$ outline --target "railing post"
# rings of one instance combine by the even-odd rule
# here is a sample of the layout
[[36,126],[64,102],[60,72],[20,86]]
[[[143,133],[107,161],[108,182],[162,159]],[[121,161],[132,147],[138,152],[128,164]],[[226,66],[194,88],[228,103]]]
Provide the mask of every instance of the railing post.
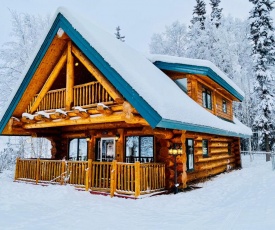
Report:
[[18,156],[16,159],[16,166],[14,180],[15,182],[18,178],[19,168],[19,162],[20,158]]
[[36,165],[36,184],[38,184],[40,171],[40,160],[41,159],[37,158]]
[[64,183],[65,169],[65,164],[66,164],[65,160],[62,160],[61,170],[61,174],[60,183],[62,186]]
[[113,197],[116,190],[116,186],[117,170],[117,161],[115,160],[113,160],[112,164],[111,173],[111,177],[110,192],[110,196]]
[[135,165],[135,197],[138,197],[140,194],[140,162],[138,161],[134,163]]
[[86,170],[85,190],[88,191],[89,189],[90,187],[91,189],[91,178],[92,164],[92,160],[90,159],[88,159],[88,168]]
[[92,159],[89,159],[88,162],[88,166],[90,171],[89,172],[89,185],[88,183],[89,188],[91,188],[92,180]]

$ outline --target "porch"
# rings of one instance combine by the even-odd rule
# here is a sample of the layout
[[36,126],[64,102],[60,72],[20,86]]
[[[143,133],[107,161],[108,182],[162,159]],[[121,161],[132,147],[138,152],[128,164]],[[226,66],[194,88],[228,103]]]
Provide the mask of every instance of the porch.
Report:
[[164,190],[165,188],[165,165],[161,163],[139,163],[141,162],[130,163],[118,162],[115,160],[111,162],[96,162],[91,160],[85,161],[46,160],[38,159],[19,159],[18,157],[16,164],[15,177],[15,181],[25,181],[39,183],[68,184],[83,188],[87,191],[97,191],[109,193],[112,198],[116,194],[132,195],[132,196],[137,197],[141,195],[148,194]]

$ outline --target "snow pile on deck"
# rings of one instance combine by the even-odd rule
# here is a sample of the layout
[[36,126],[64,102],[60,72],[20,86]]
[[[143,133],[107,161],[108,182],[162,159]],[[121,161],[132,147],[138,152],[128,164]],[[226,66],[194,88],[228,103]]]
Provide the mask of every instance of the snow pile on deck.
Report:
[[234,171],[228,174],[222,174],[200,185],[203,188],[184,193],[157,196],[135,200],[120,198],[112,198],[99,195],[92,195],[88,192],[78,191],[70,186],[60,186],[56,185],[44,186],[13,182],[13,175],[10,171],[0,174],[0,223],[1,229],[33,230],[78,229],[138,229],[215,229],[274,229],[275,223],[274,215],[275,211],[275,172],[271,168],[271,162],[265,163],[265,156],[255,157],[253,162],[249,162],[249,156],[245,156],[242,170]]

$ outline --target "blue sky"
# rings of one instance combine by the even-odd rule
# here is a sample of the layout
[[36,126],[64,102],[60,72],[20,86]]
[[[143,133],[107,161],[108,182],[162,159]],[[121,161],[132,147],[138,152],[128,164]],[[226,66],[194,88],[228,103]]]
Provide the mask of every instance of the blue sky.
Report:
[[[9,41],[9,35],[11,31],[11,19],[9,9],[15,10],[19,12],[44,15],[53,14],[59,6],[63,6],[75,9],[89,15],[91,14],[94,19],[95,23],[99,25],[109,32],[114,33],[117,26],[121,27],[121,34],[126,36],[126,42],[133,47],[142,52],[148,52],[148,45],[153,33],[162,32],[166,26],[177,20],[188,24],[192,16],[192,13],[196,0],[115,0],[48,0],[44,1],[38,0],[0,0],[0,13],[1,17],[0,24],[1,31],[0,42],[0,46],[5,42]],[[243,19],[247,18],[252,6],[248,0],[222,0],[221,5],[224,14]],[[209,0],[206,0],[207,6],[207,14],[210,14]]]

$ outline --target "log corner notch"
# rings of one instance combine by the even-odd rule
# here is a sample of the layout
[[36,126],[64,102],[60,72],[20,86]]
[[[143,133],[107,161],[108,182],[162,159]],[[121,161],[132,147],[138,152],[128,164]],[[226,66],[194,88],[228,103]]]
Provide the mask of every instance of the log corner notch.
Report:
[[122,120],[129,124],[140,124],[145,126],[149,126],[148,122],[143,118],[139,115],[138,114],[138,113],[132,106],[129,102],[125,101],[124,100],[123,107],[123,112],[121,116],[122,116]]
[[107,116],[112,114],[113,113],[112,109],[108,106],[107,106],[102,103],[98,103],[97,106],[97,111],[102,114]]
[[183,130],[182,133],[181,137],[182,149],[182,168],[183,166],[182,170],[182,174],[181,176],[182,182],[182,189],[187,188],[187,168],[186,164],[187,162],[186,145],[186,130]]

